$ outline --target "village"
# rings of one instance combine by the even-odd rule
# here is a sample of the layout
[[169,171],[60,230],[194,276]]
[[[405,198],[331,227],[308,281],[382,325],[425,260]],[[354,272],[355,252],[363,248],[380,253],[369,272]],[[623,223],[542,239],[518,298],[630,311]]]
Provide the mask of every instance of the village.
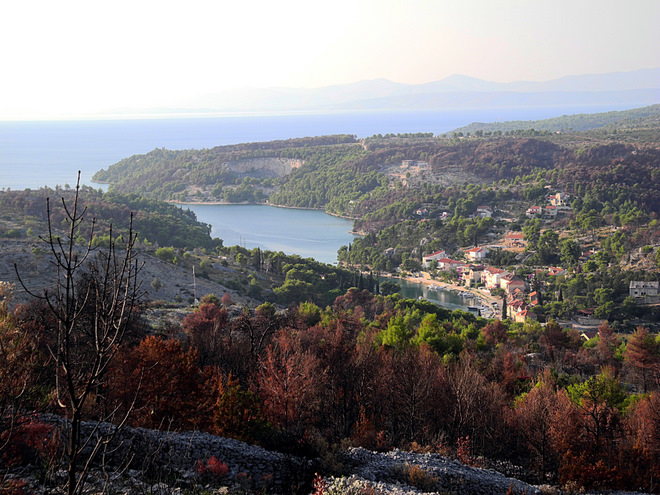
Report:
[[[542,295],[545,291],[545,280],[559,278],[568,279],[599,251],[592,246],[588,249],[581,250],[577,265],[573,267],[552,266],[536,267],[530,273],[520,265],[532,254],[528,250],[528,242],[521,231],[507,231],[504,235],[489,243],[461,249],[451,255],[442,249],[422,256],[422,270],[409,279],[449,290],[468,291],[483,302],[479,312],[483,316],[501,319],[508,318],[515,322],[524,323],[539,321],[539,316],[535,309],[542,304]],[[549,225],[559,218],[565,217],[571,213],[570,196],[562,191],[545,195],[546,204],[529,206],[524,212],[527,219],[537,219]],[[577,330],[585,340],[593,338],[604,319],[595,317],[593,308],[580,310],[570,319],[556,321],[563,327]],[[628,294],[638,305],[660,304],[659,285],[657,281],[630,281]],[[490,256],[498,251],[507,251],[513,254],[518,264],[504,268],[493,266],[488,263]],[[477,208],[474,217],[488,218],[494,215],[494,208],[483,205]],[[561,291],[551,294],[543,294],[543,297],[562,301]],[[422,218],[428,216],[428,208],[417,209],[415,215]],[[450,212],[442,212],[440,219],[445,220],[451,217]]]

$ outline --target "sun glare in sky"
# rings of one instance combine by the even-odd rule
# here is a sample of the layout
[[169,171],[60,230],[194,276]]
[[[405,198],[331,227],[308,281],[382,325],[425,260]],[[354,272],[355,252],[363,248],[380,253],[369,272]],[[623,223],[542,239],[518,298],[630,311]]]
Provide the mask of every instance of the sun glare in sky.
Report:
[[426,83],[459,73],[491,81],[548,80],[568,75],[627,71],[660,66],[660,3],[656,0],[470,0],[360,0],[324,2],[289,0],[248,0],[241,2],[221,0],[156,1],[138,0],[106,2],[37,0],[30,2],[5,2],[0,9],[0,67],[0,117],[27,118],[86,115],[137,109],[180,107],[199,102],[221,90],[246,87],[317,87],[381,78],[403,83]]

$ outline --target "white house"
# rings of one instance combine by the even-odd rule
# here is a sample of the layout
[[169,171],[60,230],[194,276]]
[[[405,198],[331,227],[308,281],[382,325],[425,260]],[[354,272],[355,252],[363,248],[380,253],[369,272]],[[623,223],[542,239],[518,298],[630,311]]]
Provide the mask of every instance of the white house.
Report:
[[475,261],[482,260],[486,258],[489,252],[488,248],[482,247],[476,247],[466,251],[466,255],[472,260]]
[[459,261],[444,257],[437,260],[439,270],[448,271],[453,269],[457,269],[466,265],[464,262]]
[[487,288],[491,289],[500,287],[500,281],[502,277],[508,273],[505,270],[493,267],[487,267],[482,273],[482,281],[486,286]]
[[429,269],[431,261],[438,261],[438,260],[446,257],[446,253],[444,250],[440,250],[425,256],[422,258],[423,266],[424,267]]
[[540,216],[542,213],[542,207],[540,206],[532,206],[526,210],[526,216],[530,218]]
[[476,211],[477,216],[479,216],[483,218],[487,218],[491,217],[493,213],[492,209],[488,206],[479,206]]

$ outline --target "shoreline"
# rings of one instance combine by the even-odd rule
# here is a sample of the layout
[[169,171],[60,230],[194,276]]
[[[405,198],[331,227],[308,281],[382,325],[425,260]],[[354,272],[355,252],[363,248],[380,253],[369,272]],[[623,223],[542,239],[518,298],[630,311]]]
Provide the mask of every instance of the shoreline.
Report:
[[[267,206],[279,208],[316,211],[322,211],[329,215],[354,221],[358,218],[345,216],[329,212],[322,208],[300,207],[267,203],[236,202],[216,201],[190,201],[168,200],[164,201],[171,204],[184,205],[244,205]],[[348,232],[357,235],[363,235],[355,233],[352,230]]]
[[429,272],[420,272],[424,275],[417,277],[413,276],[401,277],[402,276],[382,275],[391,278],[397,278],[412,283],[417,283],[428,286],[435,285],[445,289],[454,290],[471,294],[477,298],[484,306],[491,307],[493,302],[501,304],[501,299],[491,295],[485,294],[478,290],[473,288],[467,288],[460,285],[456,285],[432,279],[428,273]]

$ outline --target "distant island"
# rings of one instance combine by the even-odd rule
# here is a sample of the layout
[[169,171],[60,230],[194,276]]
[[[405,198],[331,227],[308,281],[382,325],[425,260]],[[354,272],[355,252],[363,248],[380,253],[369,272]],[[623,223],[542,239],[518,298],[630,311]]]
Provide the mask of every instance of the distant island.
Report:
[[624,108],[631,108],[660,103],[660,68],[650,68],[628,72],[570,76],[548,81],[519,81],[503,83],[493,82],[462,75],[453,75],[442,80],[419,84],[404,84],[382,79],[369,80],[311,89],[291,88],[247,88],[218,92],[190,102],[184,107],[161,109],[141,108],[138,113],[156,115],[210,115],[219,113],[270,112],[311,112],[409,110],[430,110],[443,111],[470,108],[488,109],[522,107],[580,106],[584,107],[617,104]]

